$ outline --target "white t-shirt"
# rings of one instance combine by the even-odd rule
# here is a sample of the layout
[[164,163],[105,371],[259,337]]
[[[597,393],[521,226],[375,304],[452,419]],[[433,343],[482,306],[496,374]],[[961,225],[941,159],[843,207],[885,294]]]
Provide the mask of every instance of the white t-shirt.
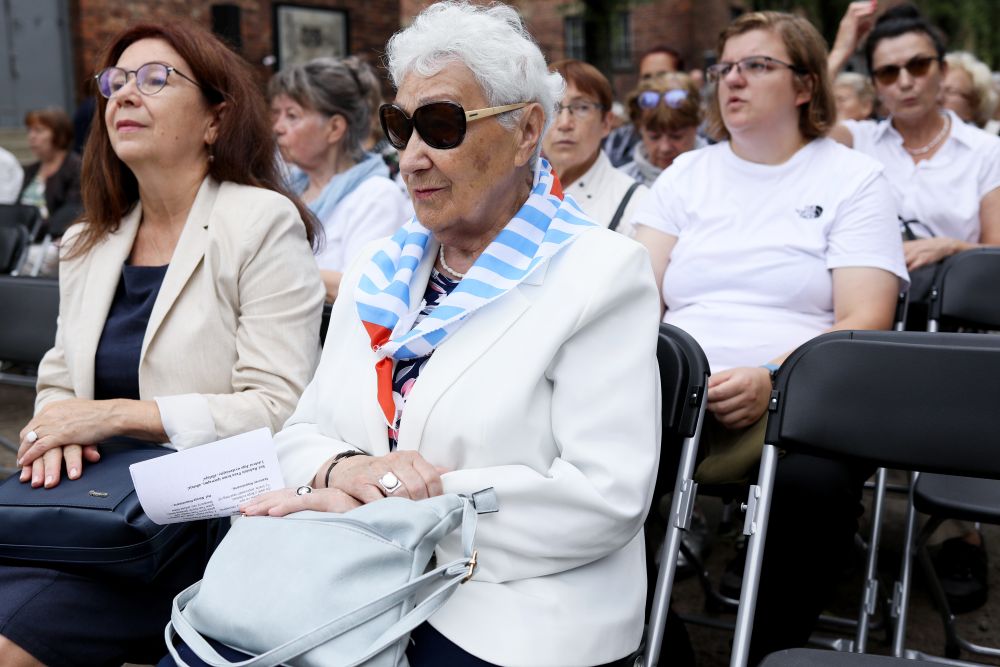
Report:
[[[628,189],[635,183],[635,179],[614,168],[610,160],[603,151],[599,151],[597,159],[588,171],[570,185],[564,185],[564,192],[574,198],[582,210],[601,226],[608,227]],[[633,193],[623,213],[616,231],[626,236],[633,237],[632,219],[649,190],[646,185],[639,185]]]
[[390,178],[379,176],[372,176],[361,183],[340,201],[329,218],[321,221],[325,234],[325,243],[316,257],[319,268],[323,270],[344,271],[368,242],[391,235],[413,215],[413,208],[408,198]]
[[835,322],[831,270],[840,267],[877,267],[908,280],[891,192],[878,163],[829,139],[816,139],[783,164],[775,166],[748,162],[734,155],[728,142],[683,154],[656,181],[634,221],[678,238],[663,279],[662,294],[668,309],[663,320],[689,332],[705,350],[713,371],[764,364],[821,333]]
[[[905,220],[915,220],[929,228],[935,236],[953,238],[972,243],[979,243],[981,227],[979,216],[980,203],[985,195],[1000,186],[1000,139],[963,122],[952,112],[948,112],[952,123],[950,135],[933,157],[915,164],[903,147],[903,138],[889,121],[847,121],[843,124],[852,132],[855,149],[873,157],[883,164],[895,198],[897,214]],[[921,225],[910,225],[916,236],[929,236]]]

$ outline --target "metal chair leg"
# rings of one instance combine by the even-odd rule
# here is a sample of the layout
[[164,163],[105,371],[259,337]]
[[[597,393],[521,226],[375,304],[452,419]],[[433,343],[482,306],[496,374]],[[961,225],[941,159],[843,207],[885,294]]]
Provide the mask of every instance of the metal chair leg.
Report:
[[892,600],[892,616],[896,621],[893,637],[892,648],[892,656],[899,658],[904,657],[905,649],[906,619],[912,580],[912,568],[917,519],[913,499],[915,486],[920,474],[913,471],[910,475],[910,490],[908,496],[908,502],[903,553],[899,580],[896,582]]
[[872,523],[868,546],[864,590],[859,612],[857,630],[854,648],[857,653],[865,653],[866,650],[870,620],[877,611],[878,591],[879,582],[877,576],[878,554],[885,497],[886,493],[886,479],[887,473],[884,468],[879,468],[876,477],[876,483],[873,495],[873,502]]

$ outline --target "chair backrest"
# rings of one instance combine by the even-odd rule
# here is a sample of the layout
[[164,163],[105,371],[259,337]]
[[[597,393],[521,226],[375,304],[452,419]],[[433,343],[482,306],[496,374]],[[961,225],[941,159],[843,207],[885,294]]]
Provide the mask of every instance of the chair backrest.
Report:
[[662,425],[664,437],[670,436],[689,437],[693,436],[697,425],[699,401],[707,388],[707,378],[710,374],[709,362],[699,344],[687,332],[668,324],[661,324],[657,347],[657,358],[659,367],[662,397]]
[[953,255],[944,261],[931,288],[929,320],[947,322],[955,325],[1000,330],[1000,248],[978,248]]
[[39,363],[46,352],[55,344],[59,298],[58,279],[0,276],[0,318],[4,322],[0,329],[0,360],[35,365]]
[[27,229],[19,224],[12,226],[0,226],[0,274],[9,274],[18,269],[30,243],[30,235]]
[[865,460],[885,467],[1000,479],[1000,460],[996,446],[1000,423],[997,399],[1000,394],[1000,335],[978,334],[866,331],[844,331],[821,335],[798,348],[780,367],[771,401],[765,441],[784,449],[801,451],[819,456]]
[[23,204],[0,204],[0,227],[12,227],[20,225],[27,229],[33,241],[34,240],[42,224],[41,214],[37,207]]

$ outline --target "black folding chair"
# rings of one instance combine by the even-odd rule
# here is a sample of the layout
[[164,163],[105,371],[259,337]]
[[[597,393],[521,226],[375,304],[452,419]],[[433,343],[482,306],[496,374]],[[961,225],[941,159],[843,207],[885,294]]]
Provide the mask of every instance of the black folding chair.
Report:
[[706,356],[694,338],[682,330],[668,324],[661,324],[657,349],[662,398],[662,432],[660,461],[651,517],[656,518],[658,498],[671,491],[669,483],[673,482],[673,494],[664,537],[661,545],[659,567],[653,594],[645,648],[641,664],[650,667],[657,665],[664,636],[671,594],[683,531],[689,530],[697,488],[693,478],[706,403],[707,386],[710,369]]
[[39,209],[33,206],[22,204],[0,204],[0,227],[14,227],[19,226],[23,227],[28,231],[31,242],[39,241],[43,223]]
[[[918,556],[932,597],[941,613],[945,636],[944,656],[949,659],[958,658],[962,650],[985,656],[1000,657],[1000,648],[971,643],[958,634],[954,616],[932,565],[926,548],[927,542],[935,530],[948,518],[995,524],[1000,524],[1000,483],[988,480],[915,473],[911,477],[911,489],[906,521],[905,543],[900,578],[895,587],[893,604],[896,620],[893,642],[893,655],[935,659],[931,656],[905,649],[907,614],[912,585],[912,566]],[[982,248],[956,254],[942,263],[930,291],[928,331],[935,332],[941,329],[1000,329],[1000,248]],[[917,512],[930,516],[923,529],[917,532]],[[947,440],[948,448],[954,440]]]
[[25,227],[18,225],[11,226],[0,226],[0,274],[16,275],[22,266],[26,258],[30,244],[30,237],[29,232]]
[[[57,325],[59,297],[58,281],[54,279],[21,277],[0,275],[0,310],[4,323],[0,328],[0,383],[31,387],[35,386],[37,379],[35,371],[45,353],[54,345]],[[0,435],[0,446],[15,452],[18,448],[17,444]],[[12,366],[20,366],[25,372],[10,372]],[[1,472],[10,474],[11,470],[6,469]]]
[[[995,437],[1000,421],[995,402],[1000,392],[1000,336],[905,332],[846,331],[822,335],[801,346],[781,365],[770,401],[766,436],[757,485],[751,487],[748,504],[749,542],[730,666],[744,667],[747,663],[779,449],[812,455],[866,462],[883,467],[1000,479],[1000,457],[995,456]],[[871,656],[850,653],[786,651],[768,658],[767,667],[811,665],[878,665]]]

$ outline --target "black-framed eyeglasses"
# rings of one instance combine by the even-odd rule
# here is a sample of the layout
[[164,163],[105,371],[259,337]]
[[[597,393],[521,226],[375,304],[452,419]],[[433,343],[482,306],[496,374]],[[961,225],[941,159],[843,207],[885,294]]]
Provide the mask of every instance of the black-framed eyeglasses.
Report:
[[604,110],[604,106],[598,103],[583,101],[578,101],[565,105],[559,104],[556,110],[556,116],[559,116],[563,110],[568,110],[573,118],[580,119],[590,118],[595,111]]
[[640,108],[647,109],[653,109],[657,107],[662,99],[664,105],[672,109],[678,109],[684,103],[688,96],[687,91],[680,89],[672,89],[661,93],[657,91],[649,90],[641,92],[637,98],[637,102]]
[[134,75],[136,82],[136,86],[140,93],[147,95],[153,95],[161,91],[166,85],[170,74],[175,73],[200,88],[200,84],[174,67],[158,62],[151,62],[142,65],[135,70],[127,70],[117,67],[107,67],[95,76],[99,92],[106,98],[110,98],[116,93],[127,85],[129,75]]
[[909,59],[904,65],[890,64],[877,68],[872,71],[872,78],[880,84],[887,86],[895,83],[904,68],[911,77],[921,77],[927,74],[932,63],[939,60],[938,56],[934,55],[919,55]]
[[706,76],[709,82],[714,83],[724,78],[735,68],[737,72],[748,78],[757,78],[765,75],[779,66],[787,68],[798,74],[803,74],[807,73],[805,69],[768,56],[751,56],[735,62],[719,62],[706,69]]
[[450,149],[459,146],[465,138],[468,123],[480,119],[519,109],[528,106],[527,102],[518,103],[467,111],[460,104],[449,101],[442,101],[429,103],[418,107],[411,116],[395,104],[383,104],[379,109],[380,124],[389,143],[398,150],[404,150],[414,129],[428,146],[435,149]]

